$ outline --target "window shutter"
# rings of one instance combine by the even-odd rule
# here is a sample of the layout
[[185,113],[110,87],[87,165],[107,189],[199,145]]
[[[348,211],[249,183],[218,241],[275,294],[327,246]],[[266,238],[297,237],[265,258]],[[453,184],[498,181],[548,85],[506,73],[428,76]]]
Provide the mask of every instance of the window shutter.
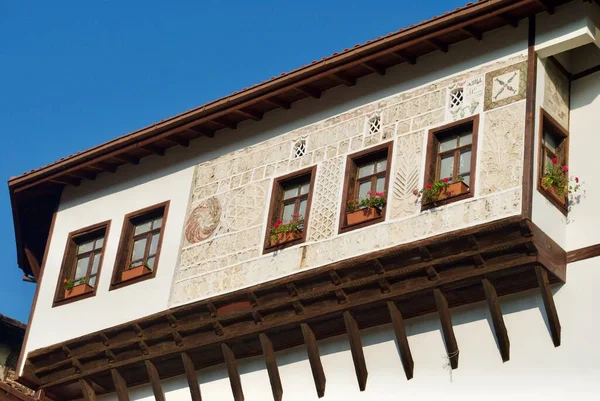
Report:
[[354,161],[350,161],[351,164],[349,169],[348,170],[348,175],[347,180],[348,184],[347,193],[347,200],[353,199],[356,200],[356,185],[357,175],[358,169],[356,164]]
[[274,191],[271,211],[270,226],[267,228],[270,229],[273,224],[278,220],[281,214],[282,201],[283,197],[283,189],[280,184],[277,184]]
[[[131,249],[134,226],[131,221],[127,220],[125,224],[126,226],[122,240],[123,242],[121,249],[121,252],[117,260],[118,265],[116,271],[119,273],[123,271],[125,267],[127,261],[130,255]],[[117,281],[120,280],[120,274],[117,279]]]
[[435,136],[433,136],[433,140],[430,143],[428,151],[429,153],[429,165],[425,167],[427,176],[426,177],[425,184],[432,183],[436,181],[437,160],[437,151],[439,144],[438,138]]

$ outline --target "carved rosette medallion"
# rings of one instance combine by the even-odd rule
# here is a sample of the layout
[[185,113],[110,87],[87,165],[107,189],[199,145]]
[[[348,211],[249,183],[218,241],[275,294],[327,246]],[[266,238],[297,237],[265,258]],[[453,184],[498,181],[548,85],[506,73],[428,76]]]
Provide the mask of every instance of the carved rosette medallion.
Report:
[[204,201],[195,208],[193,210],[188,218],[185,230],[185,238],[191,245],[202,241],[210,237],[215,231],[221,219],[221,206],[219,200],[213,197]]

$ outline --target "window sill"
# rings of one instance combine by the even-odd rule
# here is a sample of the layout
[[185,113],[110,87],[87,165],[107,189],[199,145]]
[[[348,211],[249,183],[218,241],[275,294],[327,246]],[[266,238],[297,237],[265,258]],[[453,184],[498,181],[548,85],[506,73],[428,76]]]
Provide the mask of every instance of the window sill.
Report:
[[267,254],[297,245],[302,243],[305,242],[305,238],[306,236],[305,232],[303,232],[301,237],[296,239],[291,240],[281,243],[279,243],[275,245],[271,245],[270,242],[269,238],[267,238],[267,244],[263,250],[263,254]]
[[134,278],[129,279],[124,281],[120,281],[111,283],[109,290],[110,291],[124,287],[144,281],[150,279],[154,278],[156,274],[156,265],[154,269],[148,273],[143,274]]
[[385,221],[386,208],[384,207],[381,211],[379,215],[373,218],[367,220],[352,224],[346,224],[347,218],[347,213],[343,215],[342,219],[342,225],[340,226],[339,233],[343,233],[375,224]]
[[58,299],[54,301],[52,307],[56,307],[60,306],[81,300],[89,298],[95,296],[96,292],[96,288],[93,288],[93,289],[84,293],[66,298]]
[[562,200],[560,197],[550,190],[545,188],[540,185],[538,188],[538,192],[543,196],[559,210],[564,216],[568,216],[568,206],[566,198]]
[[473,192],[469,187],[469,191],[465,193],[448,197],[442,200],[430,203],[422,204],[421,211],[425,211],[449,204],[455,202],[473,197]]

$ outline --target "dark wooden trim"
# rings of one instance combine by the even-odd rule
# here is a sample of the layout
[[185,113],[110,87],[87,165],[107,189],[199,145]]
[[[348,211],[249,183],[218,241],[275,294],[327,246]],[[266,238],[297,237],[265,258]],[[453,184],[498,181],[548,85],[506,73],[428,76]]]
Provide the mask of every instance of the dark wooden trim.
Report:
[[459,351],[456,339],[454,334],[452,322],[447,299],[444,293],[440,289],[436,288],[433,290],[436,306],[438,311],[442,329],[443,336],[448,356],[452,369],[456,369],[458,366]]
[[595,244],[590,246],[573,250],[567,252],[567,263],[572,263],[587,259],[596,257],[600,256],[600,244]]
[[548,323],[550,329],[553,342],[556,348],[561,345],[561,327],[549,282],[547,271],[542,267],[536,265],[535,270],[538,283],[540,289]]
[[485,294],[493,325],[500,352],[503,362],[507,362],[510,358],[510,343],[503,317],[498,297],[495,288],[488,278],[482,279],[482,284]]
[[25,247],[24,251],[29,264],[30,268],[35,279],[38,280],[40,276],[41,269],[38,261],[34,254],[26,247]]
[[535,128],[536,90],[537,68],[537,55],[535,51],[535,41],[536,19],[534,15],[528,18],[528,49],[527,72],[526,107],[526,115],[524,139],[523,185],[522,196],[522,207],[521,214],[523,218],[532,219],[533,194],[534,168]]
[[571,81],[579,80],[580,79],[600,71],[600,64],[580,72],[571,75]]
[[193,361],[187,353],[183,352],[182,351],[181,355],[187,381],[192,401],[202,401],[199,383],[197,377]]
[[[115,259],[109,291],[117,289],[150,279],[155,278],[159,265],[159,260],[168,220],[168,216],[170,201],[166,201],[150,206],[128,214],[124,218],[120,237],[118,250]],[[157,251],[155,255],[155,262],[151,273],[121,283],[119,276],[122,270],[122,265],[127,258],[129,240],[128,233],[130,230],[131,220],[143,215],[162,209],[164,209],[162,223]]]
[[86,401],[96,401],[96,395],[91,384],[89,380],[79,380],[79,384],[81,388],[83,399]]
[[351,225],[346,225],[346,207],[349,193],[350,175],[352,169],[355,161],[369,156],[370,154],[383,153],[387,149],[387,156],[386,175],[384,187],[384,192],[388,201],[390,197],[389,189],[390,177],[392,175],[391,166],[393,155],[393,148],[395,141],[393,140],[360,151],[347,156],[342,196],[338,229],[338,233],[343,233],[375,224],[385,221],[387,209],[387,201],[379,217],[359,224]]
[[129,401],[127,390],[127,386],[125,381],[117,369],[113,368],[110,371],[114,386],[118,399],[118,401]]
[[451,131],[459,127],[472,124],[471,164],[470,171],[470,179],[469,192],[460,195],[454,196],[432,203],[420,205],[422,211],[446,205],[455,202],[473,197],[475,192],[475,185],[477,174],[476,170],[478,153],[479,114],[464,119],[449,123],[429,130],[428,135],[426,153],[426,157],[423,187],[434,182],[437,167],[433,169],[433,177],[431,173],[433,164],[437,164],[437,151],[436,147],[438,135],[442,135],[446,132]]
[[156,401],[165,401],[165,397],[162,388],[158,371],[156,367],[152,361],[148,359],[144,361],[148,375],[151,385],[152,390]]
[[326,380],[321,361],[315,336],[308,324],[302,323],[300,326],[305,344],[307,348],[307,353],[313,376],[317,393],[320,399],[324,396],[326,384]]
[[0,401],[48,401],[48,399],[43,400],[36,397],[36,395],[32,396],[29,396],[14,388],[4,382],[0,382]]
[[387,301],[387,304],[395,334],[403,367],[404,369],[407,380],[413,379],[414,363],[410,349],[405,329],[402,314],[394,301]]
[[[265,232],[263,254],[269,253],[297,245],[306,241],[310,219],[310,215],[312,203],[313,195],[315,191],[315,186],[317,170],[317,165],[302,169],[274,179],[271,192],[271,197],[268,214],[267,225]],[[270,244],[270,231],[275,212],[278,199],[276,195],[278,192],[281,185],[287,181],[300,177],[306,175],[310,175],[310,186],[307,200],[306,213],[304,217],[304,227],[301,238],[280,245],[272,246]]]
[[281,401],[282,399],[283,391],[279,372],[276,359],[275,354],[272,343],[268,336],[264,333],[260,333],[259,338],[261,345],[270,382],[272,390],[274,401]]
[[[69,233],[67,239],[57,283],[52,307],[55,307],[67,304],[95,296],[100,282],[103,263],[110,231],[111,220],[107,220]],[[75,261],[69,259],[71,247],[76,247],[75,238],[90,233],[102,230],[104,228],[104,242],[101,250],[102,254],[99,263],[95,286],[93,287],[93,291],[65,299],[61,298],[61,292],[64,290],[62,284],[63,279],[66,278],[66,270],[70,264]]]
[[344,321],[349,340],[350,348],[358,382],[360,391],[365,391],[368,374],[358,325],[355,319],[352,315],[350,311],[345,311],[343,314]]
[[242,389],[240,376],[239,374],[235,357],[231,349],[226,343],[222,343],[221,348],[225,362],[230,382],[231,387],[235,401],[244,401],[244,395]]

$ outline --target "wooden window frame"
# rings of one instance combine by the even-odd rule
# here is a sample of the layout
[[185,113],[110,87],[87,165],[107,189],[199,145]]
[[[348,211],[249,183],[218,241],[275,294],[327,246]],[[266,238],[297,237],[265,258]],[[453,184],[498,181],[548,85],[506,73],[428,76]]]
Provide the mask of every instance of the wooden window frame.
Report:
[[[477,155],[478,136],[479,126],[479,114],[441,126],[429,130],[427,142],[425,167],[423,188],[433,183],[438,172],[438,157],[437,146],[439,142],[438,137],[447,133],[457,130],[462,126],[471,125],[472,129],[471,155],[470,180],[469,191],[466,193],[449,197],[430,204],[422,204],[421,209],[423,211],[473,197],[475,192]],[[455,169],[458,168],[455,161]]]
[[[267,225],[265,235],[263,250],[263,254],[266,254],[302,243],[306,241],[313,195],[315,188],[315,182],[317,170],[316,165],[279,177],[275,178],[273,184],[271,192],[271,199],[269,207]],[[279,214],[279,206],[280,200],[278,195],[281,191],[282,186],[285,182],[300,178],[305,175],[310,175],[310,185],[307,200],[306,213],[304,217],[304,227],[301,238],[279,245],[270,246],[270,230],[272,226],[277,219]]]
[[[110,291],[144,281],[155,277],[159,266],[160,257],[164,235],[169,209],[170,201],[165,201],[128,214],[124,217],[122,230],[119,242],[119,246],[116,257],[111,280]],[[129,256],[129,252],[133,243],[133,231],[134,224],[132,220],[157,212],[163,208],[163,218],[160,230],[160,235],[155,256],[155,260],[153,268],[150,273],[125,281],[120,281],[120,275]]]
[[[375,224],[385,221],[385,217],[389,199],[389,186],[391,171],[391,165],[393,154],[393,147],[394,141],[390,141],[385,143],[369,148],[363,150],[347,156],[343,188],[341,209],[340,213],[338,233],[343,233]],[[346,224],[346,211],[349,192],[352,188],[353,196],[356,198],[354,194],[357,189],[357,185],[350,189],[350,184],[357,182],[353,175],[357,168],[357,162],[366,159],[387,153],[386,176],[385,178],[384,191],[387,201],[380,216],[361,223],[350,225]]]
[[569,131],[561,126],[549,113],[540,107],[539,119],[538,158],[538,177],[537,190],[564,215],[567,216],[568,212],[568,199],[563,203],[552,193],[542,187],[541,183],[545,168],[544,159],[544,147],[543,142],[544,130],[547,129],[556,137],[562,140],[560,142],[561,150],[555,156],[561,164],[568,166],[569,152]]
[[[110,229],[111,221],[110,220],[92,225],[69,233],[66,244],[56,287],[54,299],[52,307],[56,307],[92,297],[96,295],[100,280],[103,263]],[[63,280],[66,278],[67,272],[66,270],[71,268],[77,256],[75,253],[78,245],[76,241],[81,237],[93,234],[104,229],[104,241],[101,250],[102,254],[99,262],[95,285],[92,291],[76,296],[65,298],[60,295],[64,294]],[[72,274],[69,271],[69,276]]]

